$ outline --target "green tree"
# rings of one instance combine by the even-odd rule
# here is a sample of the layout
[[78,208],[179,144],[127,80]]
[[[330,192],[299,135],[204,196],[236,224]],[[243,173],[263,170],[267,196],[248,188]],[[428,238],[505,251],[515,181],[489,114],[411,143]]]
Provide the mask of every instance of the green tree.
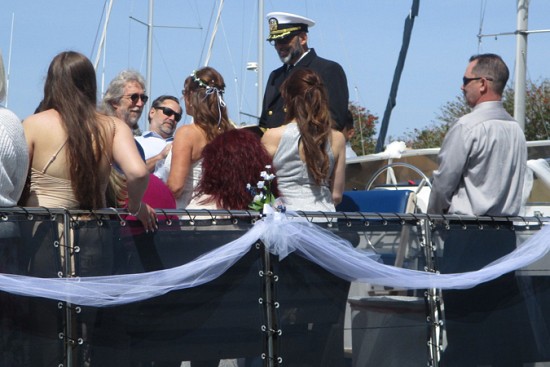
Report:
[[[446,133],[450,127],[457,119],[471,111],[463,96],[458,96],[452,101],[448,102],[442,107],[440,112],[436,118],[440,123],[434,122],[429,126],[406,133],[404,137],[399,138],[399,140],[404,140],[408,146],[415,149],[440,147]],[[550,79],[544,79],[538,84],[531,81],[527,83],[526,98],[525,135],[527,140],[539,140],[550,139]],[[503,106],[512,116],[514,108],[514,89],[508,86],[503,93]]]
[[[526,98],[525,125],[525,133],[526,139],[530,141],[537,140],[543,140],[550,139],[550,79],[545,79],[539,84],[530,81],[527,83]],[[514,90],[511,88],[507,88],[504,93],[503,98],[503,103],[506,110],[513,115],[514,105]]]
[[436,117],[437,122],[433,122],[428,126],[421,128],[416,128],[411,131],[405,133],[405,136],[398,139],[399,140],[405,141],[407,146],[413,149],[419,149],[440,147],[447,132],[453,123],[460,117],[470,112],[471,108],[466,103],[465,98],[461,95],[455,97],[455,99],[446,103],[441,109],[440,113]]
[[355,102],[349,102],[349,108],[353,116],[355,133],[350,140],[353,150],[359,155],[375,153],[376,141],[374,137],[376,131],[375,126],[378,121],[378,116],[371,114],[369,110]]

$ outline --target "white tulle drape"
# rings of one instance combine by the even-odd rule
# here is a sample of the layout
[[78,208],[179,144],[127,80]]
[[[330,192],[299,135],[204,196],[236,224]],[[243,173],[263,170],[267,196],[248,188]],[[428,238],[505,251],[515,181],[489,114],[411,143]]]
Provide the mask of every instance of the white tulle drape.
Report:
[[0,290],[20,295],[49,298],[86,306],[102,307],[130,303],[158,296],[174,290],[189,288],[209,282],[220,276],[248,252],[250,248],[258,239],[262,240],[272,254],[279,256],[281,260],[289,254],[294,252],[319,265],[328,271],[346,280],[364,282],[385,286],[415,289],[433,288],[448,289],[465,289],[496,278],[501,275],[518,269],[530,264],[544,256],[550,248],[550,228],[545,226],[511,253],[477,271],[455,274],[437,274],[394,267],[379,263],[373,253],[356,249],[347,241],[301,217],[289,216],[279,213],[273,213],[258,222],[240,238],[201,256],[192,262],[178,267],[148,273],[80,278],[38,278],[15,275],[0,274]]

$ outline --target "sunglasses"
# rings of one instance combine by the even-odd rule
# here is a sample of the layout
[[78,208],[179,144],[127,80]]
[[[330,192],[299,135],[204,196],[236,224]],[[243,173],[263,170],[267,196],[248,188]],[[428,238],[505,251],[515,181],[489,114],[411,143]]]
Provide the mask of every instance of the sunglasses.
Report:
[[148,96],[144,94],[135,93],[130,95],[126,95],[123,97],[129,97],[133,104],[137,103],[140,98],[142,102],[145,103],[147,102],[149,97]]
[[469,84],[471,82],[476,80],[485,79],[489,81],[493,81],[493,79],[489,77],[475,77],[473,78],[463,77],[463,86],[465,86]]
[[167,117],[171,117],[173,115],[176,122],[178,122],[180,121],[182,116],[181,114],[174,111],[170,108],[160,106],[162,107],[152,107],[163,112],[163,114],[167,116]]

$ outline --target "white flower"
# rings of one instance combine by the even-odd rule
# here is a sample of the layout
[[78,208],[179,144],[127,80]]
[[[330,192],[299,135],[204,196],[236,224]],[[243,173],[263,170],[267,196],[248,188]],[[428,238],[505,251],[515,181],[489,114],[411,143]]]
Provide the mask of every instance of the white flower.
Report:
[[266,170],[260,172],[261,180],[257,182],[256,186],[252,185],[249,182],[247,185],[247,190],[253,197],[253,201],[249,204],[249,208],[256,210],[261,210],[263,205],[267,204],[271,206],[271,202],[267,202],[268,200],[273,201],[273,194],[271,191],[271,181],[277,176],[271,173],[270,168],[271,170],[271,165],[265,165]]

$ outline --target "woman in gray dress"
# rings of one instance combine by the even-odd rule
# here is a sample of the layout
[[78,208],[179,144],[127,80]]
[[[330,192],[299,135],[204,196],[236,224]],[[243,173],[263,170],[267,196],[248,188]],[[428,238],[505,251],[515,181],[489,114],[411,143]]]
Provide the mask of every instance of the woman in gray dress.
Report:
[[281,86],[281,94],[285,102],[286,114],[284,125],[266,131],[262,138],[262,142],[273,159],[273,165],[276,171],[279,191],[287,209],[292,210],[317,211],[335,211],[335,205],[341,201],[345,180],[345,139],[342,133],[334,129],[330,115],[326,90],[319,75],[310,69],[296,69]]

